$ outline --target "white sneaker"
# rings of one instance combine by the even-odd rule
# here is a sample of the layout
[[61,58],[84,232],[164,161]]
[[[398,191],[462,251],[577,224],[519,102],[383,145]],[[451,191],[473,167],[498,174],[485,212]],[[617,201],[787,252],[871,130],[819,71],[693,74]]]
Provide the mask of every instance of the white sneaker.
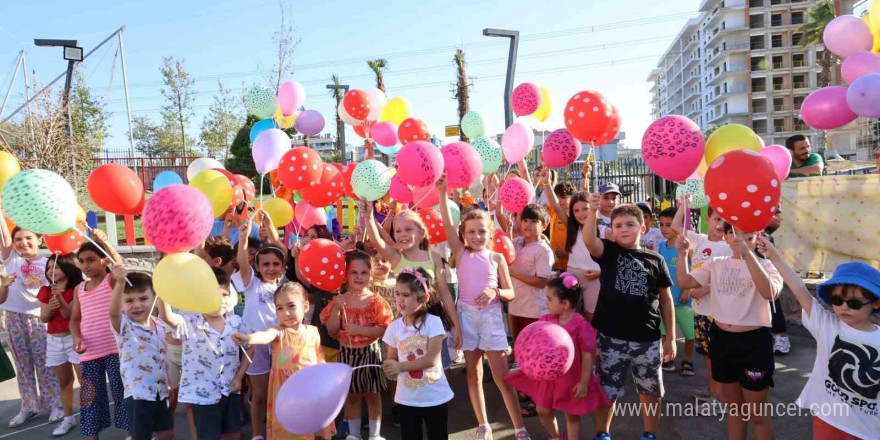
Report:
[[16,428],[21,426],[31,419],[37,416],[39,414],[36,412],[24,411],[20,411],[14,418],[10,420],[9,425],[10,428]]
[[492,429],[487,425],[479,425],[476,430],[475,440],[493,440]]
[[65,417],[63,410],[59,408],[56,408],[51,411],[48,421],[49,423],[53,423],[62,421]]
[[353,435],[348,435],[345,440],[362,440],[361,438]]
[[779,335],[774,335],[774,353],[778,354],[783,355],[789,354],[791,350],[791,346],[790,341],[787,335],[783,334]]
[[377,435],[378,436],[371,436],[367,439],[370,440],[385,440],[385,438]]
[[70,430],[77,426],[76,417],[72,416],[68,418],[64,418],[62,422],[55,429],[52,434],[57,437],[66,435]]

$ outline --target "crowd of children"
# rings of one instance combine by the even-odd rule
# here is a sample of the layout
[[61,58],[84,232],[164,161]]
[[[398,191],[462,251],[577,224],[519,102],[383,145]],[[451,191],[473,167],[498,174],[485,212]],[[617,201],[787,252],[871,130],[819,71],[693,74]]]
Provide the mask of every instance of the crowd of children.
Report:
[[[258,210],[246,218],[228,212],[221,230],[193,252],[212,266],[223,300],[218,312],[199,314],[176,310],[156,297],[149,274],[128,270],[100,230],[72,255],[40,256],[41,236],[0,222],[4,269],[0,291],[21,393],[21,410],[8,425],[16,428],[46,409],[57,426],[52,435],[63,436],[75,427],[73,381],[80,381],[80,430],[92,440],[112,424],[133,440],[171,439],[176,406],[183,403],[192,440],[239,440],[242,424],[249,417],[253,439],[383,439],[382,393],[393,394],[392,420],[404,439],[448,440],[449,401],[454,397],[445,372],[462,351],[477,440],[493,439],[483,386],[485,358],[518,440],[590,438],[581,428],[581,417],[594,413],[596,440],[611,440],[613,415],[631,374],[642,410],[643,440],[657,439],[665,372],[695,375],[694,352],[704,356],[708,386],[693,393],[697,399],[726,403],[728,439],[744,439],[751,425],[755,439],[774,439],[773,423],[766,413],[742,408],[768,403],[777,346],[772,321],[784,282],[803,308],[803,323],[818,342],[816,364],[798,403],[805,408],[844,401],[853,407],[848,417],[814,416],[814,438],[875,438],[880,431],[877,413],[880,331],[869,316],[880,309],[880,271],[860,263],[843,264],[814,298],[764,235],[738,230],[709,210],[707,235],[695,233],[685,220],[687,200],[656,215],[652,203],[624,204],[618,186],[607,181],[592,194],[585,180],[579,191],[545,168],[536,171],[534,184],[542,193],[519,213],[509,214],[492,202],[500,182],[487,178],[484,205],[470,204],[471,195],[458,193],[450,200],[444,176],[435,184],[447,243],[429,245],[428,230],[417,212],[388,204],[380,217],[373,202],[358,203],[364,224],[340,238],[321,224],[282,238],[269,216]],[[312,434],[287,433],[275,414],[276,397],[285,380],[305,368],[322,362],[340,362],[355,367],[341,418]],[[527,376],[512,363],[511,344],[528,325],[540,321],[558,324],[570,335],[574,348],[572,367],[555,381],[538,381]],[[309,283],[295,263],[306,243],[319,238],[336,240],[345,252],[345,286],[338,292],[326,292]],[[510,263],[492,246],[497,226],[513,238],[515,257]],[[524,417],[537,415],[546,433],[526,432]],[[684,355],[677,354],[676,339],[683,334]],[[451,204],[459,204],[460,220],[453,219]],[[558,427],[556,411],[564,414],[565,428]],[[523,164],[515,175],[531,179]]]

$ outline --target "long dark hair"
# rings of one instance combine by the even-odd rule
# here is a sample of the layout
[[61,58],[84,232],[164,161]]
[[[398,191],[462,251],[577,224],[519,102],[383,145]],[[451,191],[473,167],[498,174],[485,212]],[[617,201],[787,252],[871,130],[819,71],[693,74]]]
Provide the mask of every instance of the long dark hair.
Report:
[[306,230],[306,231],[310,230],[314,230],[317,238],[321,238],[330,240],[334,240],[332,233],[326,225],[314,225]]
[[[426,295],[425,308],[421,308],[414,314],[413,323],[417,331],[420,330],[425,320],[425,315],[430,314],[434,315],[440,318],[445,330],[451,330],[451,320],[445,311],[433,285],[434,279],[422,268],[413,268],[399,274],[395,280],[399,283],[404,283],[410,290],[418,295]],[[411,272],[416,272],[426,281],[424,284]]]
[[[86,242],[81,245],[77,251],[75,256],[79,257],[83,253],[89,251],[94,253],[101,259],[107,258],[106,255],[108,254],[103,247],[91,242]],[[110,267],[109,265],[105,267],[105,273],[111,273]],[[112,260],[111,257],[107,259]]]
[[48,259],[45,268],[45,272],[49,272],[49,265],[54,262],[59,269],[64,273],[67,280],[65,289],[71,289],[83,282],[83,275],[77,264],[76,257],[73,253],[63,254]]
[[583,227],[575,218],[574,211],[575,204],[581,202],[588,203],[588,193],[583,191],[574,193],[570,200],[568,218],[565,249],[567,253],[570,253],[577,239],[578,233]]

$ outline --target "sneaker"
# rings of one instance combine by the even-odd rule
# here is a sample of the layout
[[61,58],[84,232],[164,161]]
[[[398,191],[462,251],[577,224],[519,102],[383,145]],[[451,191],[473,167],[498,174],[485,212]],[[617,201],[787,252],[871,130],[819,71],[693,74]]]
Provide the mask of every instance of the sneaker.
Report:
[[31,419],[37,416],[38,414],[37,412],[25,411],[20,411],[17,415],[10,420],[9,425],[10,428],[16,428],[21,426]]
[[370,436],[368,440],[385,440],[385,438],[377,435],[378,436]]
[[528,432],[524,429],[520,430],[521,431],[516,432],[515,437],[516,440],[531,440],[531,438]]
[[789,354],[791,350],[791,346],[789,338],[786,334],[780,334],[778,335],[774,335],[774,353],[780,355],[785,355]]
[[594,438],[594,440],[611,440],[611,437],[609,433],[605,432],[598,432]]
[[353,435],[349,435],[344,439],[347,440],[362,440],[361,437],[358,437]]
[[493,440],[491,428],[487,425],[479,425],[476,430],[475,436],[475,440]]
[[641,440],[658,440],[658,437],[653,433],[645,432],[641,438]]
[[712,394],[710,393],[708,389],[699,389],[692,394],[693,398],[697,401],[712,401],[714,398]]
[[670,372],[675,371],[675,365],[673,361],[669,361],[662,363],[662,370],[665,371]]
[[55,429],[52,433],[52,435],[57,437],[66,435],[70,430],[77,426],[77,422],[75,416],[70,416],[72,417],[63,418],[63,420]]
[[51,411],[48,421],[49,423],[53,423],[62,421],[65,417],[63,410],[59,408],[56,408]]
[[401,421],[401,413],[400,406],[397,404],[393,404],[391,409],[392,415],[392,425],[395,427],[400,427]]

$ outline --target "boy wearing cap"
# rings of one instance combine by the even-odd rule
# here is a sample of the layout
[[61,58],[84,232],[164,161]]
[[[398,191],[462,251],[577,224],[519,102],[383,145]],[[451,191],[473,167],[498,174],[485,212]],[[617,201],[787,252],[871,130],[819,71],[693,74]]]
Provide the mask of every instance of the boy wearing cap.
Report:
[[659,228],[654,227],[654,218],[653,211],[649,202],[645,201],[636,202],[636,206],[641,210],[643,214],[646,231],[642,236],[640,240],[640,246],[656,252],[660,243],[665,240],[664,235]]
[[609,182],[607,182],[600,185],[598,191],[601,198],[599,205],[598,219],[598,225],[611,228],[611,213],[617,205],[618,199],[621,193],[617,184]]
[[880,357],[880,327],[871,322],[871,315],[880,312],[880,271],[860,262],[845,263],[837,267],[831,279],[818,286],[817,295],[824,302],[831,305],[831,312],[823,307],[809,292],[800,277],[784,260],[770,241],[761,236],[758,246],[777,269],[802,308],[802,323],[817,341],[815,362],[807,383],[796,402],[799,406],[813,411],[813,439],[858,439],[875,438],[880,431]]

